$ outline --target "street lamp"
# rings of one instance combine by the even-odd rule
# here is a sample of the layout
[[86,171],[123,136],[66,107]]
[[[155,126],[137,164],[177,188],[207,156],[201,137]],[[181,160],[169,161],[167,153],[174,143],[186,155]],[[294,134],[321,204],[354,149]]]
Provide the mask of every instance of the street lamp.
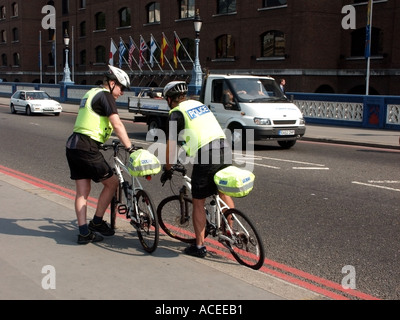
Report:
[[64,73],[62,82],[67,85],[68,84],[73,84],[73,81],[71,81],[71,74],[68,62],[68,61],[69,46],[70,40],[67,30],[65,30],[64,39],[64,44],[66,48],[65,47],[66,58],[65,62]]
[[195,41],[195,49],[196,49],[194,66],[192,72],[192,77],[188,87],[189,91],[189,94],[199,95],[201,90],[202,82],[202,72],[200,63],[199,58],[199,45],[200,41],[199,36],[202,25],[202,21],[199,14],[199,9],[197,9],[196,14],[194,20],[194,27],[196,36]]

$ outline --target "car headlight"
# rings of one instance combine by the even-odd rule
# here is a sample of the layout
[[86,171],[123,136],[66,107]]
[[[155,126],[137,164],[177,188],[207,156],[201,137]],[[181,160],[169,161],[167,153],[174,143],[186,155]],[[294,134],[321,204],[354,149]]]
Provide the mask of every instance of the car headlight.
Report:
[[271,125],[272,123],[270,119],[268,118],[254,118],[254,123],[257,125]]
[[300,118],[299,123],[301,125],[305,125],[305,122],[304,118]]

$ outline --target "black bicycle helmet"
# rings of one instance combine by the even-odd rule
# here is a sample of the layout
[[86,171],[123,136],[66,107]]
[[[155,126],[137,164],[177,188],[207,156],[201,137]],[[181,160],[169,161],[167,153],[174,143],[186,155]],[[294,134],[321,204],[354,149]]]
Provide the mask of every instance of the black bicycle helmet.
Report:
[[163,92],[163,96],[164,96],[166,100],[168,97],[172,97],[183,94],[187,94],[188,90],[188,86],[187,86],[186,82],[182,81],[171,81],[173,82],[169,82],[164,88]]

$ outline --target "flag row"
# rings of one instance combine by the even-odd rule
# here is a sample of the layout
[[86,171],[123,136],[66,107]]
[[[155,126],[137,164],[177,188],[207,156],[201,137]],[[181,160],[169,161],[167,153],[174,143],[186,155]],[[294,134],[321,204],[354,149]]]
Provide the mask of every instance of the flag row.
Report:
[[[172,45],[169,42],[164,33],[162,33],[161,45],[160,46],[152,35],[150,35],[150,40],[147,44],[142,35],[140,34],[139,47],[131,37],[129,37],[129,45],[126,45],[125,41],[120,37],[118,44],[118,46],[111,37],[109,57],[109,64],[114,66],[114,59],[118,51],[119,63],[120,69],[125,62],[132,71],[133,62],[142,71],[146,65],[152,72],[156,64],[162,72],[167,63],[169,67],[173,72],[180,65],[184,71],[186,71],[178,55],[180,50],[184,50],[186,55],[193,65],[193,61],[177,34],[174,31],[174,41]],[[173,58],[173,67],[167,57],[167,53],[168,49],[172,50]],[[159,50],[159,61],[155,54],[158,48]],[[134,56],[135,51],[138,52],[138,61]],[[145,55],[150,56],[148,62]],[[126,61],[126,52],[127,54],[128,59]]]

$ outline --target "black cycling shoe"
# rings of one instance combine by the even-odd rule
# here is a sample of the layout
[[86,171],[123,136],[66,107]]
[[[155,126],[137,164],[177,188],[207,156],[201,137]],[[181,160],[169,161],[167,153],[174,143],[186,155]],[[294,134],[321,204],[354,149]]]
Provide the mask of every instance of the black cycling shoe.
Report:
[[107,223],[104,220],[99,224],[98,225],[94,224],[92,220],[91,219],[88,226],[89,230],[101,233],[104,236],[111,236],[115,234],[115,231],[109,227]]
[[78,239],[77,243],[80,244],[87,244],[91,242],[98,242],[103,240],[104,238],[101,236],[91,231],[89,231],[88,235],[84,236],[80,234],[78,235]]
[[190,245],[189,247],[185,248],[184,253],[188,254],[189,255],[204,258],[207,254],[207,250],[205,246],[199,248],[198,249],[196,245]]

